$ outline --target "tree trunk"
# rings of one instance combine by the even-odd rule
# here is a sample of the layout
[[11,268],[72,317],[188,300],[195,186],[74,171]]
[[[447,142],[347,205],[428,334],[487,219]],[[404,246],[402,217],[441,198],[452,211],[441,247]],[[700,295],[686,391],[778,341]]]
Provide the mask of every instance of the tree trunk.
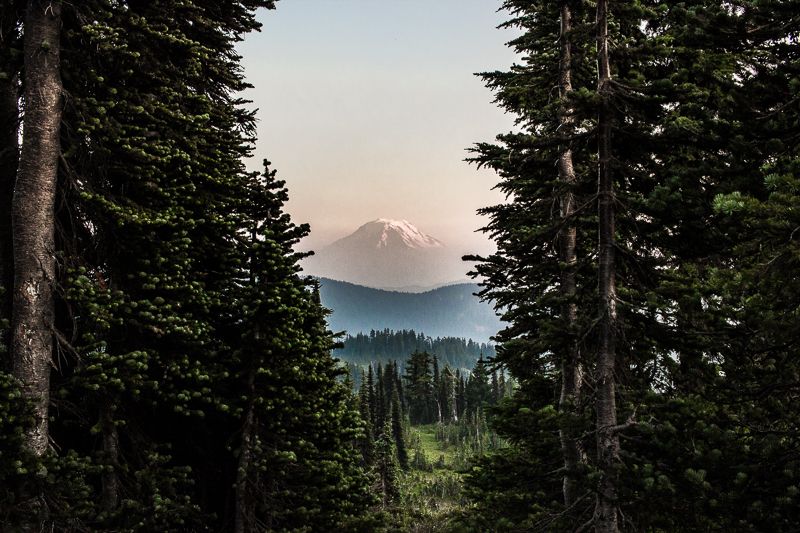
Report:
[[595,527],[597,533],[616,533],[618,529],[617,493],[615,467],[619,460],[620,450],[618,433],[613,429],[617,424],[615,396],[615,337],[617,321],[615,285],[615,199],[612,166],[610,88],[611,79],[607,32],[608,12],[608,0],[598,0],[596,17],[598,80],[598,92],[603,99],[598,126],[598,153],[599,269],[599,347],[597,365],[597,397],[596,414],[598,457],[598,466],[602,474],[598,496]]
[[[580,359],[578,339],[575,330],[577,323],[577,305],[573,300],[562,304],[562,312],[573,338],[562,357],[562,386],[559,407],[562,412],[575,412],[580,400],[583,371]],[[575,266],[577,262],[576,247],[576,227],[567,224],[559,233],[559,246],[560,262],[565,266],[560,275],[562,296],[570,299],[576,295],[577,289]],[[571,12],[566,2],[561,9],[561,34],[559,76],[560,99],[565,100],[572,89],[571,80],[571,43],[568,34],[571,28]],[[575,490],[571,485],[571,474],[584,459],[584,454],[579,441],[562,429],[560,434],[565,466],[568,472],[563,481],[563,492],[565,505],[568,509],[576,500]],[[571,147],[565,145],[561,150],[558,163],[559,179],[569,187],[576,181]],[[570,190],[560,197],[560,216],[566,220],[574,214],[576,209],[574,195]],[[570,133],[573,120],[572,109],[562,107],[559,118],[560,128],[565,134]]]
[[[61,2],[28,0],[24,26],[24,108],[22,145],[12,204],[12,218],[14,273],[11,352],[12,374],[22,382],[22,396],[34,402],[34,422],[24,430],[23,444],[28,451],[37,456],[43,455],[48,448],[48,409],[54,309],[53,286],[55,275],[54,234],[54,204],[57,170],[60,152],[61,92],[59,45]],[[40,495],[26,486],[20,488],[21,531],[44,531],[49,512]]]
[[54,204],[57,170],[60,152],[59,133],[61,118],[61,81],[59,67],[60,2],[29,0],[26,12],[24,46],[25,75],[23,131],[23,141],[13,200],[12,213],[14,265],[13,324],[12,355],[13,373],[23,384],[23,397],[36,400],[35,422],[26,432],[24,442],[26,448],[36,455],[44,454],[48,446],[49,375],[52,351],[52,333],[54,309],[53,288],[55,273],[54,238]]

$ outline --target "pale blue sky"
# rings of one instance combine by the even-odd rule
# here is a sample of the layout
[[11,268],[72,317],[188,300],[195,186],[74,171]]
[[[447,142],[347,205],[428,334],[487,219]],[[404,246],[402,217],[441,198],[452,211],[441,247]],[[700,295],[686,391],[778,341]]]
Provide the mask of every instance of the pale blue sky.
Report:
[[245,94],[259,110],[258,140],[250,168],[255,169],[267,157],[289,188],[290,201],[287,207],[295,222],[310,222],[313,232],[300,249],[319,248],[350,233],[365,222],[379,218],[406,219],[426,233],[459,250],[486,253],[491,246],[485,237],[473,232],[486,222],[475,214],[477,208],[503,201],[500,193],[489,191],[497,182],[496,174],[465,163],[465,148],[513,128],[513,119],[491,103],[493,96],[474,72],[508,69],[516,57],[504,44],[517,33],[495,28],[509,17],[506,12],[496,13],[500,0],[279,0],[276,11],[263,11],[258,18],[264,25],[261,33],[251,35],[239,46],[247,80],[257,87]]

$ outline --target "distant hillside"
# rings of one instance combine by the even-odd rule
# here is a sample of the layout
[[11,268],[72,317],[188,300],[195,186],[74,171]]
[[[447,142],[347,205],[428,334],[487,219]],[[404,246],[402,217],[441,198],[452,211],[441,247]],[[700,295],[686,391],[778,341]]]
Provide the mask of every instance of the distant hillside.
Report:
[[334,311],[329,318],[330,326],[333,331],[345,330],[352,335],[373,330],[391,329],[396,331],[409,330],[423,331],[429,337],[460,337],[482,343],[488,342],[489,337],[497,333],[502,325],[490,305],[479,301],[473,294],[478,291],[478,285],[470,283],[451,285],[421,293],[405,293],[375,289],[320,277],[321,288],[320,292],[322,304]]
[[[452,368],[470,372],[481,354],[487,359],[496,355],[493,344],[481,343],[454,337],[442,337],[432,338],[423,332],[417,333],[413,330],[393,331],[387,329],[360,333],[354,336],[349,334],[344,338],[344,347],[333,351],[333,356],[353,364],[353,368],[363,367],[370,364],[385,364],[390,361],[396,361],[401,374],[411,353],[416,350],[436,354],[440,369],[448,365]],[[350,372],[357,384],[360,382],[359,370]]]

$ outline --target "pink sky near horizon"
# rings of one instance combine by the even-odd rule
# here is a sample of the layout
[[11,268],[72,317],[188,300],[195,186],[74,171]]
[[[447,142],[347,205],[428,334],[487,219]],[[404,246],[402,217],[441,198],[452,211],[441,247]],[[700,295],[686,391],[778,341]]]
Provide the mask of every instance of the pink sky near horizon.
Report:
[[475,213],[478,208],[503,202],[503,195],[490,189],[499,181],[493,171],[479,170],[463,161],[468,155],[466,148],[513,129],[513,118],[492,104],[493,95],[473,73],[508,69],[517,56],[504,45],[519,32],[495,28],[510,17],[506,12],[496,13],[500,0],[280,0],[275,11],[261,11],[262,32],[250,35],[238,46],[247,80],[256,87],[244,93],[258,110],[258,139],[254,156],[247,164],[252,171],[260,169],[261,159],[268,158],[289,189],[287,209],[296,223],[309,222],[313,231],[299,249],[317,249],[351,233],[366,222],[380,218],[405,219],[429,235],[462,252],[487,253],[494,248],[486,236],[475,231],[487,222]]

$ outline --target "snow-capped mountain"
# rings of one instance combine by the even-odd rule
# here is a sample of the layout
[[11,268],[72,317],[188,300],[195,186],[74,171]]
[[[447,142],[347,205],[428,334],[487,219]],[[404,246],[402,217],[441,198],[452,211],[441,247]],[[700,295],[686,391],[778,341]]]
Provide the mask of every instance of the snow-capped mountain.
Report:
[[405,220],[394,220],[381,218],[363,225],[351,235],[333,243],[330,247],[340,247],[347,246],[351,243],[355,243],[357,247],[365,246],[369,247],[374,243],[375,248],[399,248],[406,247],[414,249],[442,248],[443,244],[422,232],[412,224]]
[[301,263],[305,273],[374,288],[413,291],[465,280],[468,267],[462,263],[456,252],[450,250],[439,241],[421,231],[408,221],[381,218],[364,224],[352,234],[316,251],[315,255],[306,259]]

